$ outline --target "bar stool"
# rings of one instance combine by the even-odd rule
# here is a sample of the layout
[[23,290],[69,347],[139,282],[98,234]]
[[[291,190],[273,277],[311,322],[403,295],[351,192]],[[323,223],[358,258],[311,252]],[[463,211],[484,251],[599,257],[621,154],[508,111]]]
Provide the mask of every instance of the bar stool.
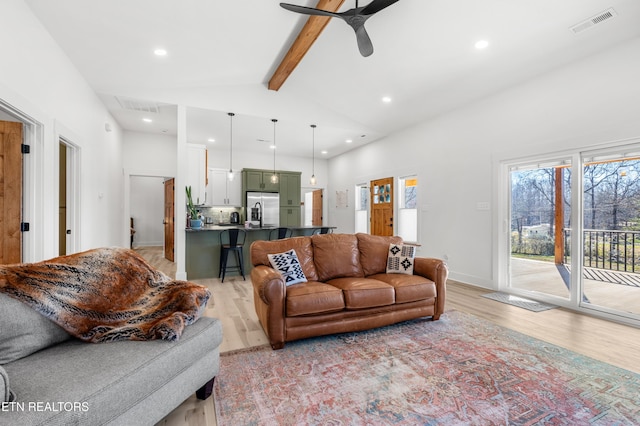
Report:
[[322,227],[314,229],[313,234],[313,235],[320,234],[328,234],[333,232],[333,229],[328,227]]
[[[220,232],[219,241],[220,239],[220,262],[219,277],[224,283],[224,277],[228,269],[240,271],[244,281],[246,280],[243,265],[243,245],[245,241],[246,233],[243,229],[227,229]],[[236,264],[230,266],[227,264],[230,251],[231,252],[235,253],[236,260]]]
[[277,240],[291,237],[292,233],[291,229],[284,227],[279,227],[272,230],[271,231],[269,235],[269,240]]

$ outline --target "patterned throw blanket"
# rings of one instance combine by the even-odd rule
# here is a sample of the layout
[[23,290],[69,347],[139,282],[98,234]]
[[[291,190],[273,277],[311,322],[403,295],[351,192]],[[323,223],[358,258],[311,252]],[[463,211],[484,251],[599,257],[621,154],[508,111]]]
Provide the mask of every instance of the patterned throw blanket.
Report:
[[132,250],[121,248],[99,248],[42,262],[26,264],[0,265],[0,291],[20,300],[59,325],[75,337],[90,342],[101,342],[123,340],[177,340],[183,332],[184,327],[196,321],[202,315],[210,295],[208,288],[186,281],[177,281],[154,269],[140,256]]

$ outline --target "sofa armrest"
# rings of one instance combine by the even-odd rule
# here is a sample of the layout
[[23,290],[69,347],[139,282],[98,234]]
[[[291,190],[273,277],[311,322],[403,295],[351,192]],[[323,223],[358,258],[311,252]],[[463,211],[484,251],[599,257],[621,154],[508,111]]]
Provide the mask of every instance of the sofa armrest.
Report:
[[435,312],[433,317],[436,321],[444,311],[446,292],[446,282],[448,275],[448,268],[446,262],[440,259],[432,258],[424,258],[416,257],[414,264],[414,274],[422,276],[429,279],[435,283],[437,292]]
[[258,318],[263,328],[269,339],[272,348],[277,349],[284,347],[285,335],[285,307],[286,287],[281,274],[274,269],[264,265],[253,266],[250,274],[254,293],[254,304]]
[[259,265],[252,268],[250,275],[252,284],[256,293],[264,303],[270,305],[279,301],[283,301],[285,297],[285,288],[284,281],[280,273],[274,269],[264,265]]
[[9,380],[8,375],[0,364],[0,407],[4,403],[13,401],[12,394],[9,387]]

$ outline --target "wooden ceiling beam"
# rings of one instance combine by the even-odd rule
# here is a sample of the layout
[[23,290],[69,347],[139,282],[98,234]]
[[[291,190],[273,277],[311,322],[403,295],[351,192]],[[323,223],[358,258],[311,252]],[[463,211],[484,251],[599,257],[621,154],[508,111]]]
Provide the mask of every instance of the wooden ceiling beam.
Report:
[[[279,90],[289,76],[297,66],[326,26],[331,18],[322,16],[309,16],[309,18],[280,64],[269,81],[267,89],[276,91]],[[340,7],[344,2],[344,0],[319,0],[315,8],[333,12],[337,12]]]

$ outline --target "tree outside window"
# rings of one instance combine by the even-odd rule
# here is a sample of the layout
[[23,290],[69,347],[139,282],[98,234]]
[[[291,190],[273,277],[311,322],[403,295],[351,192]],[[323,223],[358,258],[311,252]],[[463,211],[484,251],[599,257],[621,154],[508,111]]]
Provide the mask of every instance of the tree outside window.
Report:
[[417,196],[418,180],[416,175],[399,178],[399,201],[398,230],[398,235],[402,237],[404,241],[413,242],[417,242],[418,238],[417,219]]
[[369,198],[369,189],[367,184],[360,184],[356,185],[355,192],[355,232],[367,233],[369,232],[368,227],[369,222],[368,220]]

